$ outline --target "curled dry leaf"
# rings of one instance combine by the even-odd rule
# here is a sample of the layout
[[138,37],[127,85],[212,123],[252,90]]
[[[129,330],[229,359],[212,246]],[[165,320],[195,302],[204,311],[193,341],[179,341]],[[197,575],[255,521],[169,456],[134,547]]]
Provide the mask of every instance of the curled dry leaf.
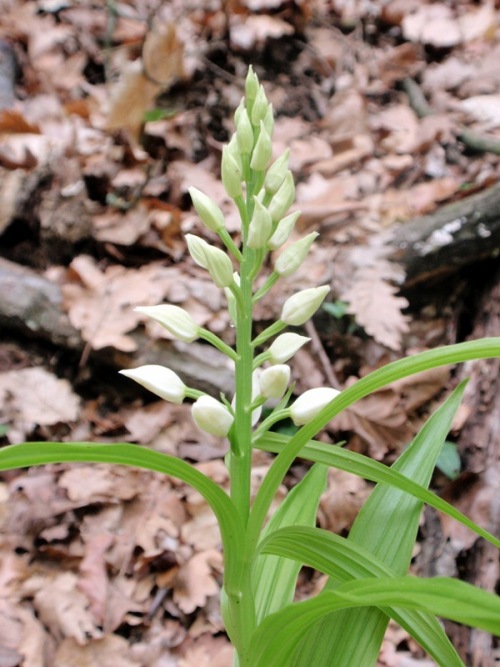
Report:
[[214,570],[220,572],[222,567],[222,558],[220,552],[212,549],[195,554],[187,563],[182,566],[178,576],[173,595],[174,600],[182,611],[188,614],[194,612],[197,607],[203,607],[208,597],[215,595],[219,593],[219,586],[214,576]]
[[112,130],[126,129],[134,141],[138,142],[141,129],[144,122],[144,114],[150,108],[160,91],[167,88],[173,84],[175,80],[183,75],[183,46],[177,36],[175,26],[170,23],[159,27],[147,35],[144,45],[142,58],[126,64],[122,71],[120,80],[110,92],[110,103],[107,115],[106,128]]
[[24,439],[31,432],[35,426],[47,426],[75,421],[79,417],[80,405],[80,399],[72,390],[68,381],[59,378],[42,368],[25,368],[18,370],[8,371],[0,374],[0,420],[4,423],[15,423],[15,427],[7,434],[11,442]]
[[402,341],[402,335],[408,331],[408,318],[400,312],[409,305],[407,299],[396,295],[398,288],[391,285],[387,282],[385,275],[377,265],[358,269],[351,287],[342,293],[341,298],[348,302],[348,312],[355,317],[357,323],[364,328],[366,332],[378,342],[396,351],[401,349]]

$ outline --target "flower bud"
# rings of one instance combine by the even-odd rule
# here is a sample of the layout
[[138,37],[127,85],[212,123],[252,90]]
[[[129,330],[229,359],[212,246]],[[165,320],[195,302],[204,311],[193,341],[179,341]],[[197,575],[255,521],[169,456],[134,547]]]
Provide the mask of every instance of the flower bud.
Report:
[[245,105],[245,101],[244,97],[242,97],[239,104],[234,113],[234,122],[236,128],[242,111],[246,108]]
[[328,387],[317,387],[309,390],[303,393],[293,404],[290,409],[290,416],[295,425],[300,426],[311,422],[324,407],[340,394],[338,390]]
[[264,187],[267,192],[272,195],[276,194],[284,180],[288,170],[288,163],[290,151],[288,148],[275,161],[271,166],[268,171],[265,178]]
[[263,120],[264,125],[271,138],[274,130],[274,114],[273,107],[271,103],[269,103],[268,106],[266,115]]
[[271,366],[263,370],[260,375],[260,394],[267,399],[280,399],[284,394],[289,384],[291,371],[289,366],[282,364]]
[[254,138],[253,129],[246,109],[244,107],[240,112],[236,122],[236,118],[235,116],[236,128],[236,134],[238,147],[241,154],[247,154],[251,153],[254,145]]
[[252,109],[251,116],[251,122],[255,127],[259,127],[260,121],[264,119],[267,113],[268,109],[268,101],[265,92],[264,87],[260,85],[255,98]]
[[194,205],[196,211],[200,218],[207,228],[214,232],[216,232],[225,226],[223,213],[214,201],[201,191],[194,187],[189,187],[188,190]]
[[228,433],[234,421],[234,417],[222,403],[212,397],[207,395],[203,395],[192,405],[192,416],[198,428],[212,435],[219,437],[225,437]]
[[156,306],[136,307],[135,311],[142,313],[159,323],[175,338],[186,343],[190,343],[199,337],[199,327],[188,312],[177,306],[166,304]]
[[254,209],[251,221],[250,220],[247,242],[247,246],[251,248],[257,249],[265,247],[272,232],[272,220],[268,210],[259,200],[258,198],[254,196]]
[[287,277],[293,274],[298,269],[305,259],[312,244],[319,234],[316,232],[311,232],[311,233],[287,247],[280,255],[274,265],[274,270],[282,277]]
[[206,267],[217,287],[227,287],[233,283],[233,266],[230,259],[226,253],[220,249],[207,244],[205,251]]
[[268,351],[271,355],[270,360],[272,364],[282,364],[292,358],[295,354],[303,345],[311,340],[309,337],[290,332],[286,332],[278,336],[268,349]]
[[235,132],[227,145],[228,151],[235,161],[241,174],[243,174],[243,164],[241,155],[240,150],[238,145],[237,136]]
[[273,198],[269,206],[269,211],[274,222],[277,222],[283,218],[293,202],[295,197],[295,187],[291,171],[288,171],[279,189]]
[[177,374],[171,370],[162,366],[153,364],[141,366],[135,369],[127,370],[120,370],[119,373],[132,379],[147,389],[161,398],[176,404],[181,404],[185,397],[186,391],[186,387]]
[[292,326],[299,326],[308,321],[320,306],[330,289],[328,285],[324,285],[319,287],[311,288],[303,290],[293,295],[286,300],[283,306],[280,318],[282,322]]
[[275,250],[281,247],[288,239],[297,221],[301,214],[301,211],[295,211],[284,218],[280,220],[274,232],[268,241],[267,245],[270,250]]
[[272,152],[272,146],[271,139],[264,125],[263,120],[260,123],[260,132],[254,149],[252,155],[250,166],[254,171],[265,171],[268,165]]
[[221,165],[221,177],[225,191],[230,198],[234,199],[242,195],[242,188],[241,184],[242,178],[242,172],[236,160],[233,156],[228,146],[224,146],[223,149]]
[[[238,324],[237,323],[237,308],[236,299],[233,293],[229,287],[225,287],[224,291],[227,301],[228,309],[231,320],[234,325]],[[240,283],[240,277],[238,273],[234,271],[233,276],[233,280],[239,287]]]
[[203,239],[195,235],[190,234],[186,234],[185,237],[188,247],[189,252],[194,262],[203,268],[207,269],[206,249],[210,247],[208,243]]
[[252,66],[250,64],[245,82],[245,90],[247,101],[251,103],[255,100],[259,89],[259,81],[257,76],[253,70]]

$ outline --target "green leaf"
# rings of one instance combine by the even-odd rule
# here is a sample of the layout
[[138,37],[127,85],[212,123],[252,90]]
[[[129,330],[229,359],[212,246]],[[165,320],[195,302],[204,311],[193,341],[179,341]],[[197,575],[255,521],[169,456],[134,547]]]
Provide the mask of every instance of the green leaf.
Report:
[[436,464],[436,467],[445,475],[450,479],[453,480],[459,476],[461,468],[461,462],[456,443],[450,441],[446,441],[443,446]]
[[239,515],[227,494],[216,484],[192,466],[180,459],[165,454],[127,443],[101,444],[87,442],[69,443],[45,442],[31,442],[4,447],[0,449],[0,470],[6,470],[50,463],[67,462],[96,462],[124,465],[151,470],[173,476],[189,484],[201,494],[212,508],[218,520],[225,553],[225,576],[237,577],[238,563],[236,557],[240,550],[240,544],[243,531]]
[[[398,607],[430,613],[461,623],[482,629],[496,635],[500,634],[500,597],[460,581],[444,578],[422,579],[406,577],[359,579],[343,584],[334,591],[328,591],[310,600],[293,604],[266,618],[253,635],[250,654],[245,664],[249,667],[284,667],[291,664],[293,652],[303,633],[326,614],[346,608],[371,606],[384,607]],[[328,667],[343,667],[343,662],[337,662],[334,655],[329,658]]]
[[331,303],[325,303],[321,306],[325,311],[337,319],[340,319],[346,315],[347,311],[348,303],[344,301],[338,300]]
[[[395,470],[386,466],[363,455],[330,445],[311,440],[300,451],[299,457],[314,462],[320,462],[338,469],[346,471],[374,482],[380,482],[402,490],[453,518],[498,548],[500,548],[500,540],[478,525],[448,503],[425,488],[417,484]],[[273,453],[282,453],[289,445],[289,439],[275,433],[265,433],[253,444],[256,448]]]
[[[335,398],[308,424],[302,427],[299,431],[280,452],[279,456],[275,459],[260,488],[255,499],[249,523],[248,532],[250,543],[257,543],[260,531],[275,494],[294,459],[298,456],[304,446],[330,421],[343,410],[361,398],[397,380],[429,369],[473,359],[496,357],[500,356],[500,338],[486,338],[480,340],[467,342],[423,352],[391,363],[369,374],[344,390]],[[489,534],[488,539],[498,546],[499,542]]]
[[[289,527],[277,531],[264,540],[261,545],[262,552],[276,554],[299,561],[331,576],[338,582],[344,582],[359,578],[396,576],[395,572],[363,547],[353,544],[350,540],[317,528],[297,527]],[[427,638],[427,643],[433,647],[432,654],[438,663],[451,667],[463,665],[435,617],[419,611],[393,608],[382,608],[385,615],[390,616],[404,628],[411,627],[417,636]],[[319,667],[329,663],[329,656],[336,655],[341,663],[345,664],[337,647],[321,642],[322,650],[314,649],[311,654],[309,663]],[[357,632],[355,627],[344,626],[346,634],[353,636],[355,640],[362,641],[364,632]],[[325,617],[326,619],[338,617],[340,611]],[[297,665],[297,658],[295,654],[289,665]],[[365,666],[365,661],[363,657],[357,664]],[[317,626],[315,626],[307,633],[307,638]],[[323,628],[324,623],[317,624]]]
[[[264,617],[280,609],[293,600],[297,577],[301,567],[301,563],[274,555],[268,555],[258,554],[251,577],[255,583],[255,598],[257,623],[261,622]],[[269,521],[263,532],[262,537],[273,534],[277,530],[285,526],[315,526],[319,500],[326,487],[326,476],[329,468],[316,463],[308,472],[300,482],[291,490]]]
[[[349,534],[349,540],[369,551],[400,575],[406,574],[409,566],[418,528],[423,503],[403,491],[384,484],[378,484],[359,512]],[[311,661],[319,665],[318,655],[327,655],[335,650],[344,667],[357,667],[362,663],[366,667],[376,664],[389,619],[386,613],[375,609],[358,609],[344,611],[325,618],[306,638],[294,665],[309,665]],[[412,443],[391,467],[423,486],[428,486],[441,449],[460,404],[466,383],[464,382],[454,391],[443,405],[429,418]],[[435,658],[433,647],[424,635],[417,636],[411,627],[405,626],[409,633]],[[452,657],[448,656],[444,664],[448,667],[462,664],[453,650]],[[334,575],[327,584],[326,590],[333,590],[339,583]]]

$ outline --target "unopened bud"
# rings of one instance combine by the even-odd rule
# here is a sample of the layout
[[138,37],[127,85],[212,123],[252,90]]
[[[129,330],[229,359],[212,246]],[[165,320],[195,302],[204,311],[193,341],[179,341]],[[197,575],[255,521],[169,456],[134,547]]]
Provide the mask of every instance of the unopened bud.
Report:
[[210,274],[215,284],[219,287],[227,287],[233,283],[233,266],[230,259],[226,253],[220,249],[207,244],[205,249],[206,267]]
[[224,228],[224,217],[222,212],[215,202],[209,197],[201,191],[194,187],[189,187],[188,189],[196,211],[206,227],[212,231],[216,232],[222,228]]
[[254,209],[251,221],[250,220],[247,242],[247,246],[251,248],[258,249],[265,247],[272,232],[272,220],[268,210],[259,200],[258,198],[254,196]]
[[254,146],[254,137],[252,125],[248,116],[247,110],[244,107],[240,112],[237,119],[237,121],[235,116],[236,128],[236,134],[239,151],[243,154],[247,154],[251,153]]
[[260,392],[262,396],[268,399],[280,399],[284,394],[289,384],[291,371],[290,372],[290,367],[284,364],[280,364],[278,365],[271,366],[261,372],[259,381],[260,383]]
[[206,249],[210,247],[208,243],[203,239],[195,235],[190,234],[186,234],[185,237],[188,247],[189,252],[194,262],[203,268],[207,269]]
[[242,111],[246,108],[245,105],[245,99],[241,98],[240,102],[234,113],[234,122],[236,128]]
[[328,285],[324,285],[319,287],[311,288],[303,290],[293,295],[286,300],[283,306],[280,318],[282,322],[292,326],[299,326],[303,324],[312,317],[323,301],[330,289]]
[[282,277],[287,277],[293,274],[298,269],[305,259],[312,244],[319,234],[316,232],[311,232],[311,233],[287,247],[280,255],[274,265],[274,270]]
[[260,121],[264,119],[267,113],[268,107],[268,101],[265,92],[264,87],[260,85],[253,104],[251,115],[251,122],[255,127],[259,127]]
[[301,214],[301,211],[295,211],[284,218],[280,220],[274,232],[270,238],[267,245],[270,250],[275,250],[281,247],[288,239],[297,221]]
[[290,416],[295,425],[300,426],[311,422],[321,411],[327,405],[341,393],[337,390],[329,387],[317,387],[309,390],[303,393],[293,404],[290,409]]
[[282,154],[282,155],[275,160],[267,172],[265,179],[264,185],[265,191],[272,195],[275,195],[283,182],[288,171],[288,165],[290,150],[287,148]]
[[271,363],[276,364],[282,364],[292,358],[295,354],[303,345],[311,340],[309,337],[304,336],[291,332],[287,332],[278,336],[268,349]]
[[141,366],[135,369],[127,370],[120,370],[119,373],[132,379],[142,386],[163,399],[176,404],[181,404],[185,397],[186,393],[186,387],[178,375],[171,370],[162,366],[153,364]]
[[212,397],[207,395],[203,395],[192,405],[192,416],[197,426],[202,430],[212,435],[219,437],[225,437],[228,433],[234,421],[234,417],[222,403]]
[[242,195],[242,187],[241,183],[242,179],[242,173],[240,167],[227,146],[224,146],[223,149],[221,167],[221,177],[224,188],[228,196],[234,199]]
[[273,107],[271,103],[269,103],[266,115],[264,119],[263,118],[264,125],[271,138],[274,130],[274,114]]
[[247,76],[245,82],[245,91],[247,100],[250,104],[255,100],[259,89],[259,81],[257,76],[253,70],[252,66],[250,65]]
[[279,189],[273,198],[269,206],[269,211],[274,222],[277,222],[283,218],[293,202],[295,197],[295,187],[293,177],[291,171],[288,171]]
[[264,125],[263,120],[260,123],[260,132],[254,149],[252,155],[250,166],[254,171],[265,171],[271,157],[272,151],[272,144],[271,139]]
[[177,306],[166,304],[156,306],[138,307],[134,311],[142,313],[160,324],[175,338],[181,341],[189,343],[193,341],[199,337],[199,327],[188,312]]

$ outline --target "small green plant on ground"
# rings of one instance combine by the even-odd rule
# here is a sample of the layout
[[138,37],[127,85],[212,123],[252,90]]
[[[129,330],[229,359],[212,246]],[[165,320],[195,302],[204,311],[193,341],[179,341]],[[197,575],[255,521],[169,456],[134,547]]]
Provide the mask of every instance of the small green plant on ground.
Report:
[[[241,246],[237,246],[227,231],[221,209],[205,194],[193,187],[190,191],[196,211],[207,228],[219,236],[226,252],[191,234],[186,237],[192,259],[207,270],[217,286],[225,291],[230,317],[236,332],[236,344],[233,349],[212,333],[198,326],[188,312],[171,304],[138,309],[167,329],[175,338],[188,343],[200,337],[220,350],[235,364],[235,396],[215,398],[186,385],[173,371],[155,364],[121,372],[169,402],[177,403],[193,398],[192,417],[201,430],[230,441],[226,460],[230,477],[230,494],[185,461],[131,444],[66,443],[44,442],[7,446],[0,451],[0,470],[63,461],[91,461],[137,466],[174,476],[193,486],[204,496],[219,521],[224,559],[224,575],[221,604],[226,631],[235,649],[235,667],[369,667],[375,664],[389,619],[395,619],[442,667],[464,666],[436,617],[444,617],[500,635],[500,598],[458,580],[443,578],[423,579],[407,575],[423,502],[445,512],[499,548],[500,541],[428,490],[429,481],[465,388],[462,382],[428,421],[391,469],[353,452],[314,440],[315,435],[334,417],[356,401],[394,381],[431,368],[481,358],[500,356],[500,338],[479,340],[428,351],[392,363],[368,375],[342,392],[326,387],[312,389],[293,400],[288,362],[308,338],[285,328],[302,326],[319,309],[329,290],[328,285],[302,290],[286,299],[278,319],[254,338],[252,311],[280,279],[288,277],[301,265],[317,235],[314,231],[282,250],[268,277],[255,286],[269,253],[285,245],[300,213],[287,213],[294,200],[294,184],[286,150],[271,166],[273,110],[251,67],[245,83],[246,94],[235,114],[235,134],[223,150],[221,173],[227,195],[234,201],[241,219]],[[317,508],[329,465],[378,483],[355,520],[347,540],[315,527]],[[306,601],[293,602],[298,572],[305,563],[330,577],[322,593]],[[266,523],[276,493],[296,456],[314,463]],[[252,502],[250,491],[251,459],[254,448],[277,454]],[[299,427],[293,435],[271,431],[271,427],[286,418]],[[271,405],[260,419],[263,404]]]

